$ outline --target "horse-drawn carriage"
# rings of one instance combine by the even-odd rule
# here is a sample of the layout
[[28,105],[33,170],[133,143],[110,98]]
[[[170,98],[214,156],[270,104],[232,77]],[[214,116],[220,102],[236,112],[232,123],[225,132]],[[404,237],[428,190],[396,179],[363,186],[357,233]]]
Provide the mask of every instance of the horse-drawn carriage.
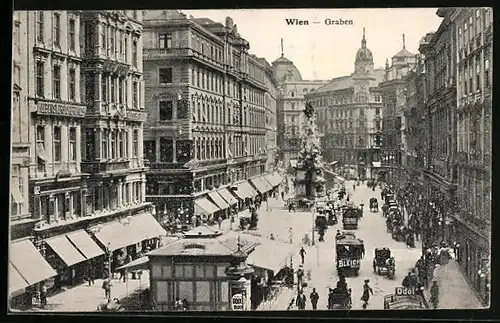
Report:
[[359,213],[363,211],[353,206],[346,206],[345,208],[344,206],[343,217],[343,228],[347,230],[352,229],[357,229],[358,225],[358,222],[360,215]]
[[391,252],[389,248],[375,248],[375,256],[373,262],[373,271],[379,275],[386,274],[389,279],[393,279],[395,276],[395,261],[394,257],[391,257]]
[[370,198],[370,205],[369,205],[371,213],[372,212],[378,212],[378,202],[376,198]]
[[329,295],[328,309],[331,310],[342,310],[351,309],[352,305],[352,301],[351,294],[350,290],[344,291],[336,291],[336,289],[334,289]]
[[358,276],[360,268],[361,263],[361,259],[364,255],[365,251],[364,244],[363,240],[356,237],[354,233],[344,232],[343,234],[336,236],[336,253],[337,269],[339,276],[346,277],[350,273],[354,273],[355,276]]

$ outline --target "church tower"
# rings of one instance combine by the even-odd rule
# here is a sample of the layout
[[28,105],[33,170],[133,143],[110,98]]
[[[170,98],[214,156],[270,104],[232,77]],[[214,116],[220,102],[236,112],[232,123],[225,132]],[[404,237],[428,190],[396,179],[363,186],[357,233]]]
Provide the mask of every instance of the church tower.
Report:
[[355,62],[355,70],[352,76],[354,84],[354,101],[363,103],[368,101],[369,95],[369,89],[371,81],[375,81],[373,56],[371,51],[367,48],[365,34],[365,28],[363,28],[363,37],[361,41],[361,47],[358,51],[356,55]]

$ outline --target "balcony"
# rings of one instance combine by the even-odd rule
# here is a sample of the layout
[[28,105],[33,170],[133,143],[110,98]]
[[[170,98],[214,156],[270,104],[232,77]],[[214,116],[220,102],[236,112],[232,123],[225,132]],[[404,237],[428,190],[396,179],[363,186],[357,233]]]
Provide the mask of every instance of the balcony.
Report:
[[108,161],[86,162],[82,162],[82,171],[85,173],[96,173],[111,172],[128,171],[130,167],[129,166],[129,160],[121,160],[119,161]]

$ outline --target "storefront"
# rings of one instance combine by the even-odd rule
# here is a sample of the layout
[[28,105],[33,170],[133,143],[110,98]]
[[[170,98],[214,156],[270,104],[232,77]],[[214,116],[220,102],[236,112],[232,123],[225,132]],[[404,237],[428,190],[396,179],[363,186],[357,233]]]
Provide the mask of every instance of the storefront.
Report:
[[[279,193],[281,184],[283,183],[283,179],[284,179],[282,176],[275,172],[274,173],[268,174],[263,177],[263,179],[269,183],[273,189],[272,193],[275,198],[277,193]],[[284,190],[284,188],[281,188],[281,190]]]
[[221,211],[221,208],[211,201],[205,197],[201,197],[197,198],[194,202],[194,215],[202,218],[211,223],[213,222],[215,218],[215,214]]
[[239,201],[239,211],[246,209],[254,200],[257,195],[258,197],[258,192],[254,189],[252,187],[248,182],[249,181],[244,181],[235,185],[235,189],[231,191],[238,197]]
[[[58,288],[62,286],[73,286],[80,283],[86,279],[92,262],[101,263],[104,252],[91,238],[83,229],[63,235],[55,236],[45,240],[46,250],[46,260],[56,269],[58,274],[55,280],[55,287]],[[100,268],[96,268],[95,276],[100,277]]]
[[228,214],[230,206],[218,192],[214,190],[214,191],[209,192],[207,195],[208,199],[216,205],[220,210],[221,211],[218,211],[214,214],[216,219],[218,219],[219,215],[224,219],[228,217]]
[[109,250],[111,259],[111,269],[113,272],[115,268],[123,265],[123,259],[130,255],[133,260],[149,249],[154,249],[160,246],[161,242],[161,237],[166,235],[166,231],[154,218],[150,213],[144,213],[139,215],[122,218],[120,220],[105,224],[96,226],[91,228],[95,240],[100,245],[103,250]]
[[57,275],[56,271],[48,263],[30,240],[23,240],[11,242],[9,248],[9,301],[10,308],[24,309],[40,305],[40,284],[43,282],[49,289],[51,285],[50,279]]
[[258,192],[260,197],[261,197],[261,201],[266,201],[268,197],[268,192],[272,191],[273,190],[273,186],[268,183],[265,179],[264,176],[260,176],[249,180],[250,183],[253,187]]

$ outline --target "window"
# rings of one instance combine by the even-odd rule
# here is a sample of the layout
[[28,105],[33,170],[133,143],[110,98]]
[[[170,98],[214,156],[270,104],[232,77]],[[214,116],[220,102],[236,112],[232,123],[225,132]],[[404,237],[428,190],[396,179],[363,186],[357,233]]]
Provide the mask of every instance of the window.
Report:
[[169,121],[173,119],[173,101],[160,101],[159,104],[159,115],[160,121]]
[[37,41],[42,42],[44,41],[44,12],[42,11],[38,11],[36,14],[36,33]]
[[479,91],[480,89],[480,63],[479,55],[476,59],[476,91]]
[[138,130],[134,130],[133,133],[133,157],[138,157]]
[[116,102],[116,81],[117,81],[116,77],[111,77],[110,80],[110,88],[111,92],[110,97],[110,102]]
[[107,159],[108,153],[107,155],[108,149],[108,131],[109,130],[105,129],[101,132],[101,158],[103,159]]
[[291,103],[291,109],[294,110],[295,108],[295,103]]
[[137,67],[138,61],[137,44],[137,41],[133,41],[132,48],[132,54],[133,66],[136,67]]
[[69,49],[71,50],[75,50],[75,29],[75,19],[70,19],[69,22]]
[[133,107],[136,108],[138,107],[138,91],[137,86],[138,88],[138,83],[135,79],[133,82]]
[[172,72],[173,74],[172,68],[160,68],[159,71],[159,80],[160,84],[168,84],[172,83]]
[[58,13],[54,13],[54,20],[53,24],[54,34],[53,33],[54,40],[53,38],[54,45],[59,46],[60,46],[60,30],[61,26],[60,23],[61,15]]
[[57,126],[54,127],[53,147],[54,161],[56,162],[60,162],[61,160],[61,127]]
[[159,48],[172,48],[172,35],[170,34],[160,34],[159,37]]
[[110,45],[111,53],[109,54],[114,54],[116,50],[116,41],[115,37],[116,31],[115,29],[111,27],[110,30]]
[[42,97],[44,97],[44,63],[39,61],[37,62],[36,63],[36,90],[37,96]]
[[128,57],[128,41],[127,34],[125,34],[123,42],[124,50],[124,60],[127,61]]
[[45,151],[45,127],[43,126],[37,126],[36,138],[37,148],[36,146],[38,158],[37,161],[38,171],[42,173],[45,169],[45,158],[46,160]]
[[76,161],[77,152],[76,147],[76,128],[73,127],[69,129],[69,160],[72,161]]
[[121,104],[123,104],[124,90],[124,79],[120,78],[118,78],[118,102]]
[[108,80],[109,78],[107,74],[102,74],[101,83],[101,89],[102,95],[101,93],[102,102],[107,102],[108,100]]
[[458,31],[458,47],[460,48],[464,47],[462,45],[462,30],[459,26]]
[[115,131],[111,131],[111,159],[115,159],[117,157],[116,154],[117,132]]
[[490,87],[489,72],[489,58],[486,58],[484,64],[484,70],[485,68],[484,75],[484,81],[485,87]]
[[173,139],[169,138],[160,138],[160,161],[163,162],[172,162],[173,160]]
[[86,130],[85,128],[85,160],[93,160],[96,158],[95,153],[95,130],[91,128],[87,128]]
[[54,65],[53,68],[53,90],[52,88],[53,94],[53,98],[58,99],[62,98],[61,97],[61,88],[60,83],[61,79],[60,70],[60,66],[56,65]]
[[69,100],[74,101],[75,101],[76,97],[76,78],[75,69],[70,69],[69,74]]

